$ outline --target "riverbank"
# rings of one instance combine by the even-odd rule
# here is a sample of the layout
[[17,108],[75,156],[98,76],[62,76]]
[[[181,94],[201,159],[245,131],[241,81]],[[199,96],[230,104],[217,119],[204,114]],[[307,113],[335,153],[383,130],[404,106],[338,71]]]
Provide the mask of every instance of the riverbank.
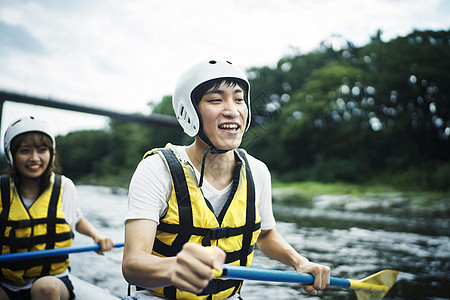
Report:
[[353,209],[390,208],[403,207],[404,209],[425,210],[435,212],[444,215],[450,216],[450,192],[440,191],[414,191],[400,190],[387,185],[360,185],[344,183],[295,182],[297,183],[273,183],[273,201],[289,204],[298,204],[310,207],[321,205],[328,201],[334,208]]
[[[370,184],[365,185],[340,182],[332,183],[325,183],[308,181],[304,182],[283,183],[279,182],[273,182],[273,201],[289,204],[301,205],[307,207],[312,207],[319,202],[325,203],[324,197],[326,197],[328,202],[333,202],[334,208],[355,209],[356,207],[370,209],[383,207],[388,208],[403,207],[404,209],[423,210],[439,213],[439,215],[450,217],[450,191],[430,191],[424,190],[420,191],[414,190],[399,189],[385,184]],[[88,176],[83,179],[76,182],[78,184],[110,187],[122,194],[127,193],[130,178],[126,176],[116,176],[97,178]]]
[[[343,196],[347,196],[347,200],[351,198],[355,199],[375,201],[374,194],[380,199],[391,199],[392,204],[398,205],[402,204],[415,209],[421,209],[439,211],[450,216],[450,191],[409,190],[396,188],[386,184],[370,184],[364,185],[341,182],[331,183],[324,183],[313,181],[307,181],[303,182],[293,182],[289,183],[273,182],[273,198],[274,202],[281,201],[287,204],[296,204],[305,205],[311,207],[316,199],[322,195]],[[88,176],[76,181],[77,184],[110,187],[121,190],[122,193],[127,190],[131,179],[123,175],[97,178],[99,177]]]

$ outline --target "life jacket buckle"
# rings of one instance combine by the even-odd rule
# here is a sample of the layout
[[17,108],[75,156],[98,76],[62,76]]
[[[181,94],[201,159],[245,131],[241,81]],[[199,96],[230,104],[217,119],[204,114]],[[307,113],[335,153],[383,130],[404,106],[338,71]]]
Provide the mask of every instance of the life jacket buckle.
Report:
[[217,240],[223,238],[227,238],[230,236],[229,231],[230,231],[230,227],[228,225],[227,227],[221,228],[216,228],[210,229],[209,233],[211,241],[212,240]]
[[230,228],[228,225],[227,227],[219,228],[214,228],[208,229],[208,230],[204,237],[202,241],[202,245],[205,246],[211,246],[211,240],[217,240],[223,238],[228,238],[230,235]]

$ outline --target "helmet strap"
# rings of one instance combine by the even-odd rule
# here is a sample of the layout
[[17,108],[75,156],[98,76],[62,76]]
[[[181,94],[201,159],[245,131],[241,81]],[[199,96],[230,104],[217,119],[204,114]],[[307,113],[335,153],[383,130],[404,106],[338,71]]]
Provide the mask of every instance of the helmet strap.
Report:
[[208,152],[213,148],[207,148],[205,151],[203,156],[201,170],[199,183],[199,187],[201,187],[203,183],[204,171],[206,159]]
[[206,135],[205,135],[203,130],[201,130],[198,135],[209,147],[205,150],[202,161],[201,171],[200,174],[199,187],[201,187],[203,183],[204,172],[207,154],[210,152],[212,154],[222,154],[227,152],[231,150],[225,150],[217,149],[212,143]]

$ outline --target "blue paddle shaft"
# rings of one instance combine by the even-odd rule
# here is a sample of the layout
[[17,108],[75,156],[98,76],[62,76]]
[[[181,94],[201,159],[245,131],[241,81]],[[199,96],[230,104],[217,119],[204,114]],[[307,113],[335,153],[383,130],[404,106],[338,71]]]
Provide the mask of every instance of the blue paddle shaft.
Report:
[[[0,255],[0,262],[13,261],[23,259],[29,259],[36,258],[53,256],[62,255],[73,253],[92,251],[97,251],[101,250],[100,244],[92,244],[94,245],[80,246],[68,247],[53,249],[32,251],[28,252],[23,252],[8,254]],[[113,246],[116,248],[123,247],[125,243],[118,243]]]
[[[314,281],[314,277],[310,274],[266,269],[250,267],[238,266],[226,264],[224,266],[224,273],[221,278],[244,280],[271,281],[276,282],[288,282],[308,284],[312,284]],[[350,280],[332,277],[330,279],[330,285],[333,286],[344,287],[348,288],[350,285]]]

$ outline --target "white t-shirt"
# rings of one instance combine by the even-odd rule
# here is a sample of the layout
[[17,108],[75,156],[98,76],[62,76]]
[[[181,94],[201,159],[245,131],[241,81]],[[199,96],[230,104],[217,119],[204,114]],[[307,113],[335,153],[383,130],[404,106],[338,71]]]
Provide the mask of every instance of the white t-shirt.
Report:
[[[137,167],[130,183],[128,199],[128,210],[124,220],[137,219],[147,219],[155,221],[159,224],[160,217],[162,217],[167,209],[168,203],[172,190],[171,178],[170,173],[162,158],[158,155],[151,155],[140,162]],[[249,155],[247,156],[255,184],[255,195],[261,219],[261,229],[264,230],[272,229],[275,225],[275,221],[272,210],[271,185],[271,178],[270,173],[267,167],[264,163]],[[214,209],[215,214],[218,215],[227,199],[232,187],[232,183],[222,190],[215,189],[208,181],[204,179],[201,189],[206,199],[210,202]],[[187,161],[193,166],[186,152],[186,147],[179,147],[179,153],[181,158]],[[200,172],[194,168],[197,179],[198,181],[200,177]]]
[[76,225],[83,216],[80,208],[78,207],[76,199],[77,195],[75,186],[72,180],[62,175],[62,208],[65,218],[67,222],[71,227],[72,230],[75,234],[76,230]]
[[[71,226],[73,232],[77,231],[76,230],[76,225],[82,216],[82,212],[77,205],[76,200],[76,189],[74,184],[72,180],[62,175],[61,177],[62,191],[62,198],[61,207],[63,211],[65,218],[66,222]],[[22,198],[24,204],[27,209],[32,205],[34,201],[26,198]],[[54,173],[52,176],[52,181],[54,178]]]
[[[72,180],[62,175],[61,177],[62,191],[61,207],[63,211],[66,222],[70,225],[74,234],[76,231],[76,225],[82,217],[82,213],[80,209],[77,205],[76,198],[76,189],[74,184]],[[13,291],[17,291],[31,288],[34,282],[38,278],[26,278],[25,284],[16,283],[18,284],[3,282],[0,284]],[[23,198],[23,202],[27,209],[30,207],[33,201],[29,199]],[[55,277],[60,277],[65,276],[69,274],[69,270],[67,268],[63,273],[55,275]],[[54,173],[52,176],[52,181],[54,178]]]

